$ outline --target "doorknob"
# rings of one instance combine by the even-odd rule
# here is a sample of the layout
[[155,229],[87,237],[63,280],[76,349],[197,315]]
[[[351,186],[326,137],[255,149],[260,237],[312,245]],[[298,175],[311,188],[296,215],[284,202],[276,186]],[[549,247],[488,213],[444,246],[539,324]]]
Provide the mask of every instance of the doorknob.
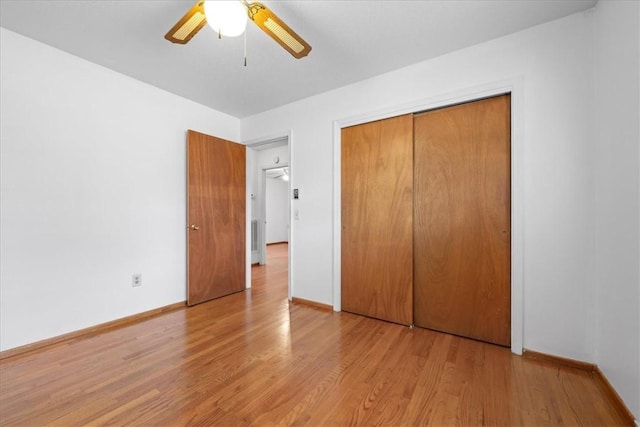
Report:
[[190,226],[191,230],[199,230],[199,226],[198,226],[194,224],[193,224]]

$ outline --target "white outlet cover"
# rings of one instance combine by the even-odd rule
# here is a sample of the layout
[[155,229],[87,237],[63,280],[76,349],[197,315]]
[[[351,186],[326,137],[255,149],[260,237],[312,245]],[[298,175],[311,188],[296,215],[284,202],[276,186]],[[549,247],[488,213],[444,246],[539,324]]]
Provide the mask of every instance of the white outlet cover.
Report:
[[133,287],[137,287],[142,285],[142,278],[141,274],[134,274],[132,277],[132,285]]

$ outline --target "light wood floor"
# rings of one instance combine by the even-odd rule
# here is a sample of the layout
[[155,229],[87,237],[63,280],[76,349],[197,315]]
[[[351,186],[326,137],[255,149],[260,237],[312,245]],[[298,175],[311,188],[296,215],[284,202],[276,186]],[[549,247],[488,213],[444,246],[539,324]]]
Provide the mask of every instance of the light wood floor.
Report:
[[226,425],[230,426],[288,424],[320,426],[339,425],[593,425],[625,425],[590,372],[513,356],[508,349],[427,330],[409,328],[346,313],[337,313],[286,302],[286,245],[271,246],[268,266],[253,268],[254,289],[189,308],[181,309],[121,328],[23,355],[0,361],[0,425],[54,425]]

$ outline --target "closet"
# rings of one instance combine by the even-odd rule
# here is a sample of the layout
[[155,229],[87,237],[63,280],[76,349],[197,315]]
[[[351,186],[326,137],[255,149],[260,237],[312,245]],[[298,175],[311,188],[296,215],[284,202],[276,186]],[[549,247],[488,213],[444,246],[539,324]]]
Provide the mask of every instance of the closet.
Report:
[[342,129],[342,310],[406,325],[414,325],[506,346],[510,346],[510,267],[511,263],[510,186],[510,98],[509,94],[354,126]]

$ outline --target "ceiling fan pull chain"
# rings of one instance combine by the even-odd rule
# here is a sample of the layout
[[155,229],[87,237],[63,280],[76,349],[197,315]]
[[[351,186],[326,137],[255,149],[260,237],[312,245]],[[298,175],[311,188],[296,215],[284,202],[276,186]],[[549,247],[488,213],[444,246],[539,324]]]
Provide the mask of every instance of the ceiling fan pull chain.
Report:
[[247,64],[247,31],[245,31],[244,34],[244,65],[246,68]]

